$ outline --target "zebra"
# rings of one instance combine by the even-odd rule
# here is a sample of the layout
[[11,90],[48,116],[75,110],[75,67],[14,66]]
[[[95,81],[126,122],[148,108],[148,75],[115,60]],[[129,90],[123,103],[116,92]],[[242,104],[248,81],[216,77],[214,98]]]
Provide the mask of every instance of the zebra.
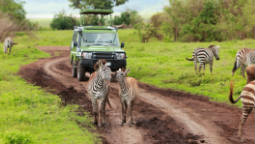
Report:
[[120,90],[119,93],[121,101],[122,109],[122,121],[121,125],[123,126],[126,121],[126,117],[129,116],[129,123],[130,127],[133,123],[134,124],[132,112],[134,103],[137,93],[137,83],[136,79],[135,79],[131,77],[127,77],[129,70],[123,70],[119,69],[116,74],[116,79],[118,82],[120,86]]
[[216,59],[216,60],[220,60],[219,54],[219,50],[220,46],[215,45],[211,45],[207,48],[198,48],[193,51],[193,54],[191,59],[187,58],[186,59],[186,60],[191,61],[195,62],[194,63],[195,71],[197,74],[197,63],[201,64],[199,66],[199,73],[200,73],[202,66],[205,73],[205,64],[209,63],[210,65],[210,71],[212,74],[213,68],[213,57],[217,58]]
[[7,37],[6,39],[5,37],[3,48],[4,46],[4,53],[7,54],[7,53],[10,54],[13,46],[17,44],[18,43],[14,43],[11,37]]
[[95,64],[98,65],[96,70],[92,75],[89,80],[87,88],[87,90],[92,102],[93,113],[95,120],[94,118],[94,123],[99,127],[103,126],[102,125],[102,123],[105,124],[105,102],[106,104],[107,100],[109,105],[108,94],[109,96],[110,86],[111,74],[111,70],[110,68],[106,66],[106,61],[104,60],[100,60]]
[[254,107],[255,95],[255,81],[252,81],[247,84],[246,84],[241,93],[239,97],[235,100],[233,98],[233,83],[231,80],[230,86],[230,90],[229,99],[232,104],[234,104],[238,102],[241,99],[243,105],[242,108],[242,116],[239,124],[238,135],[240,138],[242,135],[243,131],[242,129],[249,115],[252,111]]
[[245,76],[245,70],[246,66],[250,65],[251,64],[255,64],[255,49],[244,48],[242,49],[237,52],[235,61],[234,66],[232,70],[232,75],[233,77],[235,72],[240,66],[241,68],[241,73],[244,78]]

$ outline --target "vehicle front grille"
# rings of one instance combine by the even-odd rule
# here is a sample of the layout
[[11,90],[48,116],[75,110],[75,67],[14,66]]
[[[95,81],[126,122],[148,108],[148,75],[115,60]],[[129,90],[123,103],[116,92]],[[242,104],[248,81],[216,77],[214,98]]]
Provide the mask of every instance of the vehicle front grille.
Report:
[[103,59],[110,60],[114,59],[115,55],[114,53],[110,52],[94,52],[93,55],[93,59]]

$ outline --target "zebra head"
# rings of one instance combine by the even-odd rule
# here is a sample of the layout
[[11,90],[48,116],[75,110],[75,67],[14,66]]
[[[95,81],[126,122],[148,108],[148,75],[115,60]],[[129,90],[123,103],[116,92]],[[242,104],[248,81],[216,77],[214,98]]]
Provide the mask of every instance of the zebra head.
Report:
[[110,81],[111,79],[111,73],[112,73],[110,68],[108,66],[107,67],[105,63],[101,62],[100,61],[99,59],[98,73],[101,77],[104,81],[105,80]]
[[127,75],[129,71],[129,70],[130,69],[126,70],[119,69],[116,73],[116,77],[117,81],[121,82],[121,81],[125,80],[124,79]]
[[209,47],[212,51],[216,59],[216,60],[220,60],[219,54],[219,50],[220,46],[216,45],[210,45]]

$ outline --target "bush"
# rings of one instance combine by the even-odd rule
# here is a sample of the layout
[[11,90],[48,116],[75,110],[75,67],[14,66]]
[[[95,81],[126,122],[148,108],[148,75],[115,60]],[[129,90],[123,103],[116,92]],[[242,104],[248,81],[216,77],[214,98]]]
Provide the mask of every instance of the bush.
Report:
[[157,33],[156,30],[152,25],[153,24],[149,24],[139,23],[141,24],[137,24],[135,27],[136,30],[138,30],[138,34],[140,38],[141,42],[145,43],[149,42],[150,39]]
[[79,25],[79,22],[76,20],[77,19],[71,16],[68,16],[64,13],[66,12],[61,12],[57,14],[56,14],[53,19],[50,25],[52,29],[62,30],[73,29],[73,27]]

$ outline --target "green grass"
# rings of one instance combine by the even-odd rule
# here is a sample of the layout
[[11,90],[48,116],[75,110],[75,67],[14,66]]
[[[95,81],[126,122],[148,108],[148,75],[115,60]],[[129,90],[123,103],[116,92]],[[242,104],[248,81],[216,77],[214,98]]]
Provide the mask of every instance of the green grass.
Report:
[[[44,42],[44,38],[32,38],[23,33],[18,33],[15,39],[19,44],[13,48],[13,54],[9,55],[4,55],[1,49],[0,54],[0,107],[0,143],[11,144],[15,143],[20,144],[28,144],[32,143],[39,144],[74,144],[94,143],[98,140],[95,135],[90,132],[86,129],[80,128],[77,124],[77,120],[90,128],[94,129],[90,119],[87,114],[81,117],[74,112],[78,108],[75,106],[62,107],[60,104],[60,98],[43,90],[39,87],[29,84],[26,82],[16,74],[21,66],[35,61],[40,58],[50,57],[49,55],[36,49],[36,46]],[[0,46],[2,49],[2,43]]]
[[[50,57],[49,55],[36,49],[36,46],[69,46],[72,38],[72,31],[38,31],[29,37],[23,33],[18,33],[15,40],[19,43],[14,49],[14,53],[9,56],[4,55],[0,50],[0,117],[0,143],[10,143],[11,140],[18,141],[25,143],[48,143],[52,144],[71,143],[93,143],[97,141],[96,136],[92,134],[86,129],[81,129],[75,122],[80,121],[89,127],[93,128],[90,118],[86,115],[82,117],[77,116],[73,111],[76,106],[69,106],[64,108],[59,106],[60,100],[57,96],[46,92],[40,88],[27,83],[16,74],[21,66],[32,62],[40,58]],[[228,103],[229,84],[230,80],[235,80],[235,96],[239,95],[246,82],[238,73],[233,77],[231,72],[237,50],[245,47],[252,48],[255,42],[254,40],[240,40],[223,42],[197,43],[161,42],[154,39],[148,43],[144,44],[140,42],[136,31],[132,30],[119,30],[120,40],[126,44],[125,49],[128,56],[128,67],[131,70],[130,75],[143,82],[163,88],[170,88],[207,96],[212,100],[215,101]],[[185,57],[190,57],[194,48],[201,47],[206,47],[211,44],[216,44],[221,46],[220,54],[221,60],[214,63],[214,72],[210,75],[208,65],[204,76],[197,76],[194,71],[193,63],[185,60]]]
[[[222,42],[203,42],[205,43],[197,42],[190,43],[170,42],[161,42],[154,40],[146,44],[140,43],[137,36],[136,32],[131,30],[127,31],[120,31],[121,41],[126,41],[126,46],[125,50],[127,51],[128,59],[128,66],[131,70],[130,75],[143,82],[162,88],[169,88],[186,91],[194,94],[198,94],[208,96],[211,100],[215,101],[228,103],[229,84],[231,79],[235,81],[235,96],[239,95],[246,82],[246,80],[240,76],[239,69],[233,78],[232,76],[232,69],[234,64],[236,52],[240,49],[245,47],[250,48],[254,48],[255,42],[254,40],[238,40]],[[206,72],[204,76],[195,75],[193,62],[185,60],[186,57],[192,58],[193,49],[200,47],[207,47],[211,44],[221,45],[220,54],[221,61],[214,61],[214,67],[213,74],[210,74],[209,69],[209,65],[206,65]]]
[[[232,69],[234,62],[236,52],[240,49],[245,47],[249,48],[253,48],[255,44],[255,40],[237,40],[222,42],[195,42],[191,43],[171,42],[163,42],[153,39],[148,43],[145,44],[140,42],[137,32],[134,30],[130,29],[128,30],[120,30],[119,33],[121,42],[125,42],[125,47],[128,57],[127,61],[129,70],[131,70],[130,75],[143,82],[162,88],[169,88],[186,91],[194,94],[198,94],[208,96],[211,100],[215,101],[228,103],[229,84],[231,79],[235,81],[235,96],[239,95],[246,82],[246,80],[240,76],[239,69],[233,78],[232,76]],[[211,44],[221,45],[220,54],[221,61],[214,61],[214,67],[213,74],[210,74],[209,69],[209,65],[206,66],[206,72],[204,76],[199,76],[195,74],[194,69],[193,62],[187,61],[184,59],[187,57],[191,58],[193,50],[198,47],[207,47]],[[41,40],[37,43],[40,45],[69,45],[71,39],[72,31],[43,31],[35,33]]]

